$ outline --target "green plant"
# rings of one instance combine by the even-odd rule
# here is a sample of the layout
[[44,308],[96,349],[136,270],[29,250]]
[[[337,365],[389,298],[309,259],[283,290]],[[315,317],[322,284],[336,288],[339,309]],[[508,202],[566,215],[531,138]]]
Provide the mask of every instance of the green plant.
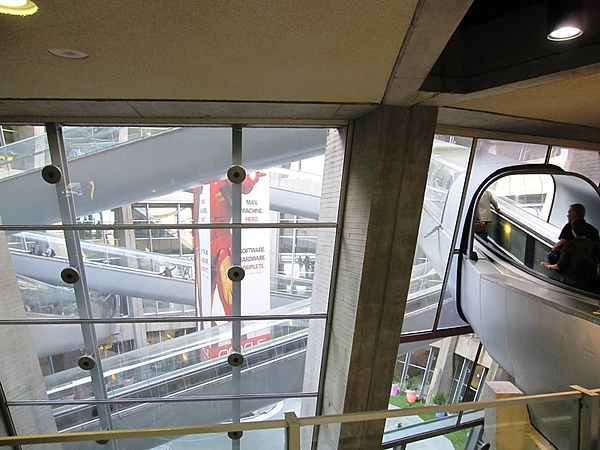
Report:
[[[465,429],[454,432],[446,434],[445,435],[452,443],[455,450],[463,450],[465,447],[467,439],[469,432],[470,431]],[[400,408],[409,408],[422,405],[418,402],[414,404],[408,403],[405,396],[399,396],[397,397],[390,397],[390,404],[391,404]],[[431,420],[436,418],[436,414],[420,414],[419,417],[424,420]]]
[[433,404],[438,405],[443,405],[447,403],[447,399],[445,394],[442,392],[437,392],[433,398],[432,401]]
[[397,383],[399,384],[401,382],[402,378],[400,375],[396,375],[396,373],[393,377],[393,383]]
[[419,388],[420,384],[415,379],[411,377],[406,380],[405,387],[408,390],[416,390]]

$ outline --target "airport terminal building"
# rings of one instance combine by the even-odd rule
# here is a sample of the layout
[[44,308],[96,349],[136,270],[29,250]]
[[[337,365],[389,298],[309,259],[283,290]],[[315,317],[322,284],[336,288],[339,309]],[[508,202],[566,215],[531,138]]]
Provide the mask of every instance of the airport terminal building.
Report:
[[[495,8],[478,0],[392,2],[299,5],[251,2],[242,5],[150,2],[142,11],[130,2],[87,6],[69,2],[56,5],[39,0],[39,10],[23,17],[0,13],[0,20],[19,56],[7,55],[6,82],[0,84],[0,277],[0,329],[4,343],[0,353],[0,444],[16,448],[129,449],[245,448],[364,449],[598,448],[600,289],[594,227],[600,227],[600,137],[596,22],[600,13],[583,1],[586,29],[576,40],[555,42],[538,36],[554,18],[554,1],[509,2]],[[588,223],[587,235],[565,237],[560,258],[547,267],[548,255],[568,228],[574,214]],[[494,401],[522,397],[525,401],[509,410]],[[592,246],[588,256],[573,250],[576,239]],[[574,279],[569,266],[592,269]],[[500,39],[501,28],[519,31]]]

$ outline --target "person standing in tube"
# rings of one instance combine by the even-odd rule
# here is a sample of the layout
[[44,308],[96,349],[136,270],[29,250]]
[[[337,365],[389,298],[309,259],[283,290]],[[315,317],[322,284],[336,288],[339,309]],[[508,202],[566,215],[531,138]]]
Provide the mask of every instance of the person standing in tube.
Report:
[[500,211],[498,204],[496,200],[489,190],[486,190],[481,196],[477,205],[476,212],[476,217],[475,232],[483,236],[487,237],[488,231],[488,225],[493,219],[491,207],[493,207],[497,213]]

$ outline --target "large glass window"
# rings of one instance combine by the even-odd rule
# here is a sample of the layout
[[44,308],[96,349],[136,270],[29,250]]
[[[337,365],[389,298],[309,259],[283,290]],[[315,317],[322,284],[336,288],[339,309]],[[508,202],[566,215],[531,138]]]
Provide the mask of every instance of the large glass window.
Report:
[[437,135],[434,140],[417,244],[411,277],[411,282],[407,302],[407,307],[403,325],[403,333],[408,333],[429,331],[434,328],[438,309],[443,300],[447,302],[450,298],[443,294],[443,281],[452,249],[455,228],[457,224],[465,178],[471,151],[471,140],[442,135]]
[[[327,307],[309,308],[318,253],[317,238],[321,230],[335,231],[320,237],[323,249],[334,247],[337,206],[327,205],[328,223],[320,217],[323,177],[328,150],[328,129],[198,127],[50,127],[2,126],[3,140],[0,146],[0,208],[7,245],[2,250],[13,259],[13,301],[23,320],[44,319],[44,323],[29,326],[30,354],[39,361],[38,383],[54,403],[52,410],[58,430],[158,426],[157,417],[164,417],[163,426],[230,421],[277,411],[282,401],[300,414],[300,398],[317,396],[303,385],[303,367],[310,322],[323,329]],[[168,404],[119,402],[126,399],[205,396],[203,406],[194,401]],[[42,174],[50,164],[66,167],[57,183],[49,183]],[[329,181],[326,195],[339,197],[339,176],[337,185]],[[92,368],[81,366],[88,356],[96,363]],[[21,394],[8,397],[8,403],[25,400]],[[236,164],[244,168],[240,180],[235,178]],[[25,225],[23,230],[6,229],[11,224]],[[44,401],[42,393],[27,400]],[[191,412],[180,415],[182,404]],[[327,289],[319,293],[327,299]]]
[[[438,328],[462,327],[468,325],[458,316],[455,301],[456,266],[452,255],[460,244],[460,233],[464,225],[464,218],[475,190],[490,174],[501,168],[513,165],[544,163],[550,147],[545,145],[484,139],[473,140],[469,138],[444,135],[436,135],[434,140],[416,252],[413,266],[412,277],[403,329],[403,333],[424,332]],[[504,178],[488,188],[489,192],[520,206],[532,214],[547,220],[553,199],[552,181],[548,175],[524,175]],[[509,243],[499,226],[490,232],[515,252],[525,253],[524,244],[513,232]],[[491,228],[499,224],[491,222]],[[475,149],[470,149],[475,141]],[[472,161],[470,169],[469,162],[472,157]]]

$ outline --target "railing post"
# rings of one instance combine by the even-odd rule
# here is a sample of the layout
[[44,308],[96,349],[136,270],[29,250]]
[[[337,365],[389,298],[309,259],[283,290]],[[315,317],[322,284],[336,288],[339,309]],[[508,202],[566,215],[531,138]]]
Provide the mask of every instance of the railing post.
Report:
[[598,438],[600,396],[594,392],[577,385],[573,385],[569,387],[582,393],[582,396],[580,406],[580,417],[579,430],[580,434],[579,445],[579,449],[598,449]]
[[285,419],[287,423],[286,434],[286,450],[300,450],[300,424],[298,418],[294,412],[285,412]]

